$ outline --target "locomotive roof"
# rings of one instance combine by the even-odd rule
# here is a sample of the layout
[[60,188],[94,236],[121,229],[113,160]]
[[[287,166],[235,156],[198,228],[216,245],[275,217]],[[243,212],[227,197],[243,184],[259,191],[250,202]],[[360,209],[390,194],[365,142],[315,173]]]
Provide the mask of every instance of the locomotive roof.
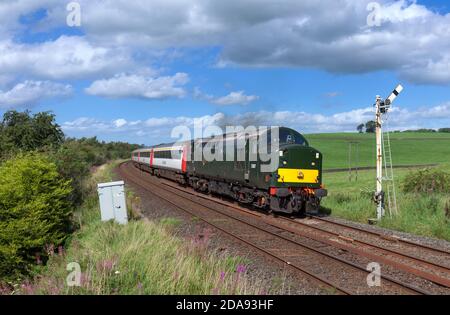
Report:
[[[185,141],[179,142],[165,143],[152,146],[135,150],[134,152],[139,152],[146,151],[150,149],[165,148],[170,149],[177,143],[182,145],[182,144],[190,142],[197,142],[195,143],[202,142],[200,143],[208,142],[221,141],[221,140],[225,141],[229,141],[233,139],[241,139],[245,136],[245,139],[252,138],[259,136],[267,132],[271,128],[267,128],[262,130],[258,129],[255,131],[247,132],[249,133],[237,132],[213,136],[206,138],[198,138],[194,140]],[[300,135],[305,141],[307,143],[306,139],[298,132],[291,128],[283,127],[279,127],[280,130],[288,130]]]

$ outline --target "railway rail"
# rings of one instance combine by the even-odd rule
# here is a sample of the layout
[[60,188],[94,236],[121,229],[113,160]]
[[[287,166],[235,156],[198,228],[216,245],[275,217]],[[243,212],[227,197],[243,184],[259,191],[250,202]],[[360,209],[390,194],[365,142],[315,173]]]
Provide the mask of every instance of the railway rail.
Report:
[[[258,217],[265,222],[271,225],[285,230],[297,235],[315,240],[328,245],[342,249],[387,265],[430,281],[446,288],[450,288],[450,268],[446,265],[410,254],[397,248],[393,249],[388,246],[384,247],[376,244],[383,240],[391,247],[398,247],[397,241],[415,249],[425,249],[434,253],[442,254],[439,258],[443,261],[450,262],[450,253],[444,250],[398,238],[378,233],[368,230],[341,223],[335,223],[340,227],[362,233],[372,236],[377,236],[370,241],[367,240],[348,237],[343,233],[339,233],[316,225],[310,222],[306,223],[302,220],[293,219],[282,216],[277,216],[275,220],[269,216],[259,212],[251,211],[245,208],[224,202],[196,192],[186,190],[178,187],[172,183],[162,182],[163,185],[168,186],[194,194],[201,198],[214,201],[235,209]],[[332,225],[336,222],[318,217],[312,217],[318,221],[329,223]],[[313,232],[320,232],[320,235]],[[284,222],[281,225],[279,221]]]
[[[345,259],[327,251],[318,246],[311,245],[311,241],[333,246],[367,258],[378,258],[367,250],[377,248],[372,244],[359,240],[339,238],[337,234],[321,228],[313,227],[290,218],[282,217],[272,218],[260,212],[252,211],[225,201],[184,188],[174,183],[164,180],[156,180],[148,176],[143,176],[141,172],[129,163],[122,163],[119,168],[119,173],[127,180],[133,182],[158,197],[163,199],[179,209],[199,218],[206,223],[244,243],[271,258],[287,264],[291,268],[317,282],[322,286],[334,288],[340,294],[376,293],[428,294],[433,292],[417,287],[388,275],[382,275],[383,283],[383,289],[367,286],[366,279],[368,272],[363,265]],[[399,258],[401,254],[379,247],[385,257],[384,263],[388,262],[397,268],[433,282],[441,286],[448,286],[445,275],[447,267],[409,255],[395,261],[392,256]],[[428,268],[441,268],[441,273],[430,272]],[[414,259],[416,265],[413,269],[406,268]],[[357,279],[357,283],[347,281],[349,274],[352,279]],[[337,237],[337,241],[331,240],[330,236]],[[423,265],[417,266],[418,261]],[[402,260],[406,257],[409,261]],[[352,245],[346,244],[349,241]]]
[[[315,216],[309,216],[322,224],[324,223],[330,226],[337,226],[341,229],[337,233],[334,228],[319,226],[314,222],[294,219],[281,216],[277,216],[277,219],[293,225],[301,225],[303,230],[293,229],[288,226],[279,224],[260,212],[255,212],[233,204],[226,204],[230,207],[260,217],[266,222],[277,227],[287,230],[295,234],[315,239],[327,244],[341,248],[362,256],[379,261],[396,268],[415,275],[450,289],[450,252],[445,250],[414,242],[394,236],[387,235],[346,224]],[[305,233],[305,229],[318,231],[325,235],[325,237],[314,236],[310,233]],[[215,200],[200,193],[191,192],[199,197],[210,200]],[[162,184],[178,189],[182,189],[172,183],[162,182]],[[364,235],[356,235],[346,232],[345,230],[356,232]],[[447,265],[442,263],[436,261],[446,261]],[[224,204],[220,199],[215,201]],[[335,237],[334,240],[330,240],[330,236]],[[379,245],[381,241],[384,246]]]

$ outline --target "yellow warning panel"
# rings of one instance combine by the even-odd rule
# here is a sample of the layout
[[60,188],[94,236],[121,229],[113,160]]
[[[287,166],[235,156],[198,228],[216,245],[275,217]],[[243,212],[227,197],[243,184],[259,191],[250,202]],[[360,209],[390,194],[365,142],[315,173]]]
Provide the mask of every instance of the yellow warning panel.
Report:
[[279,179],[278,177],[278,182],[291,183],[318,183],[319,170],[309,169],[295,169],[279,168],[278,171]]

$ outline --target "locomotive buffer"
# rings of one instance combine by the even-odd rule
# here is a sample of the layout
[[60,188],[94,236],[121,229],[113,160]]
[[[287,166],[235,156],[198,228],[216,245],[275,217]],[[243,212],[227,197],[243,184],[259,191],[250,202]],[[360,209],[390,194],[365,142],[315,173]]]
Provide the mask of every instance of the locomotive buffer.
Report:
[[[395,204],[395,190],[393,183],[392,162],[388,135],[386,144],[383,140],[382,121],[383,121],[382,117],[388,113],[392,103],[403,89],[403,87],[399,84],[388,97],[384,101],[378,94],[376,97],[376,101],[375,105],[376,109],[376,191],[374,195],[374,199],[377,205],[377,220],[379,220],[385,215],[385,193],[383,190],[383,155],[385,155],[385,169],[386,173],[391,175],[384,179],[392,180],[392,187],[388,187],[388,199],[390,207],[392,202],[391,199],[394,199],[393,203]],[[392,193],[394,196],[391,196]]]

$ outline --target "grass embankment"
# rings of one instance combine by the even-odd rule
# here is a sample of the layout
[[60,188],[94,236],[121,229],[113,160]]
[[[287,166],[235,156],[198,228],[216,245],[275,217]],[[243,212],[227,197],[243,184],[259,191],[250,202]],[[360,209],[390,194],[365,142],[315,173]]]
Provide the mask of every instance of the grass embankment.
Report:
[[[81,227],[72,237],[66,249],[60,249],[58,253],[52,254],[46,266],[37,268],[35,279],[21,287],[16,293],[23,294],[256,294],[265,293],[264,288],[256,283],[249,284],[243,259],[213,252],[207,250],[208,237],[198,240],[194,239],[187,241],[174,235],[173,230],[178,221],[170,218],[156,222],[145,220],[132,220],[126,225],[121,226],[112,222],[101,222],[95,183],[111,180],[115,163],[100,168],[89,182],[90,193],[77,213],[76,219]],[[70,262],[77,262],[81,268],[81,286],[67,287],[66,279],[70,272],[65,269]],[[139,206],[139,200],[128,191],[127,201],[129,209],[132,203]]]
[[[433,133],[403,132],[403,133],[390,133],[392,157],[394,165],[406,165],[442,163],[450,162],[450,133]],[[349,142],[359,142],[359,153],[358,158],[360,167],[371,166],[375,166],[375,134],[343,133],[335,133],[333,134],[315,134],[305,135],[311,146],[322,152],[324,158],[323,163],[324,169],[345,168],[349,168]],[[355,150],[354,144],[351,157],[352,167],[356,166],[356,162],[357,156]]]
[[[418,193],[404,192],[405,177],[416,170],[396,169],[394,171],[399,212],[397,216],[391,217],[387,214],[379,224],[380,226],[421,235],[442,238],[450,241],[450,219],[446,210],[446,204],[450,202],[450,190],[438,192]],[[334,173],[323,173],[323,181],[330,195],[323,199],[322,205],[330,209],[333,216],[366,223],[368,219],[376,217],[375,203],[371,200],[375,187],[375,170],[358,171],[358,180],[355,182],[355,172],[352,173],[352,178],[350,182],[348,172]],[[391,133],[391,146],[393,165],[402,165],[438,164],[435,170],[450,173],[450,133],[427,133],[407,132],[405,133]],[[359,166],[375,166],[375,134],[343,133],[336,134],[324,134],[306,135],[311,145],[322,152],[324,157],[324,169],[341,168],[349,168],[349,141],[359,141]],[[351,156],[352,162],[352,167],[356,167],[356,154],[354,150]]]
[[[404,192],[405,177],[415,170],[398,169],[394,171],[396,183],[397,202],[399,211],[398,215],[390,217],[388,213],[379,223],[380,226],[396,230],[427,236],[445,239],[450,241],[450,218],[446,210],[446,206],[450,201],[450,192],[415,193],[409,192]],[[330,194],[322,200],[322,206],[330,209],[333,216],[339,217],[359,222],[367,223],[367,219],[376,217],[376,206],[372,199],[375,186],[375,176],[374,171],[360,171],[358,174],[358,180],[349,181],[348,173],[324,173],[324,183]],[[450,168],[450,164],[444,164],[433,169],[441,171],[449,172]]]

